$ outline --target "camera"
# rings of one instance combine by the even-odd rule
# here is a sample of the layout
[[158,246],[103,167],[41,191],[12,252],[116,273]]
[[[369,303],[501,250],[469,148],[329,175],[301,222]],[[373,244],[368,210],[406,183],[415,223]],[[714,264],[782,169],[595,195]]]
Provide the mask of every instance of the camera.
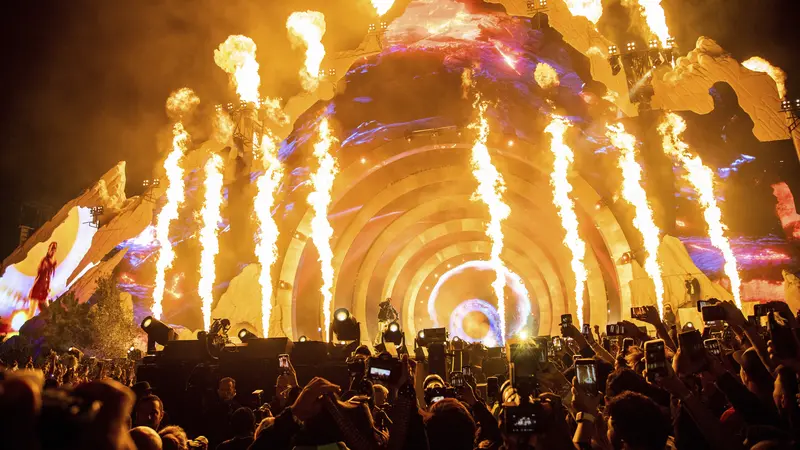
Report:
[[368,378],[373,380],[391,383],[395,382],[399,379],[401,367],[401,362],[387,353],[383,353],[377,357],[369,357],[367,365],[368,369],[367,374]]

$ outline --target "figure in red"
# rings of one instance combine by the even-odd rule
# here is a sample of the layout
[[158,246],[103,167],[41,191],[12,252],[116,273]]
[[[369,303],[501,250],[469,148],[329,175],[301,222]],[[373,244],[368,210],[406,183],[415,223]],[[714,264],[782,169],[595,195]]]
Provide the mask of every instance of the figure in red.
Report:
[[50,291],[50,283],[57,266],[57,262],[55,258],[55,254],[57,250],[57,242],[50,242],[47,253],[40,262],[34,283],[29,295],[30,303],[37,302],[40,312],[46,307]]

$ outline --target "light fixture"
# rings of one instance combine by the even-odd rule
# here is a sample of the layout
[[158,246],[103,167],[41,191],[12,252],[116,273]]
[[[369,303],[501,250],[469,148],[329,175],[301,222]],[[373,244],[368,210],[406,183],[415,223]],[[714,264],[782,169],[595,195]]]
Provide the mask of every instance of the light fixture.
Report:
[[329,336],[330,343],[334,341],[333,337],[335,336],[337,341],[356,341],[360,340],[360,325],[345,307],[335,310],[330,330],[331,336]]
[[426,347],[431,344],[436,343],[442,343],[446,342],[447,338],[447,333],[445,328],[431,328],[429,329],[424,329],[419,331],[416,338],[416,342],[417,346],[422,347]]
[[254,333],[244,328],[238,332],[238,336],[240,340],[244,343],[250,340],[257,339],[258,339],[258,336]]
[[636,45],[634,42],[630,42],[626,44],[626,49],[628,52],[632,52],[636,50]]
[[400,326],[398,322],[393,322],[388,325],[387,330],[383,334],[383,342],[390,342],[396,345],[400,345],[403,340],[403,334]]
[[147,350],[147,354],[153,354],[156,350],[156,344],[164,345],[168,342],[177,339],[177,333],[172,328],[151,316],[148,316],[142,321],[141,326],[142,330],[148,335]]
[[361,165],[362,164],[366,164],[367,160],[365,157],[364,157],[360,158]]
[[307,342],[308,340],[308,339],[305,335],[301,335],[303,336],[300,336],[298,341],[301,342]]
[[509,148],[514,146],[515,145],[515,141],[513,139],[509,139],[507,142],[507,145]]

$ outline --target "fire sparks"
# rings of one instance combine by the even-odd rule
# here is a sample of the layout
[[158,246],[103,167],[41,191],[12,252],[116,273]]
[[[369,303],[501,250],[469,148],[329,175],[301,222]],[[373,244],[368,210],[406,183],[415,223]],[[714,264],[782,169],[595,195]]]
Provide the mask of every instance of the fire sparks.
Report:
[[328,342],[331,319],[332,289],[334,274],[332,263],[333,255],[330,242],[333,235],[333,229],[328,220],[328,209],[332,201],[331,191],[338,170],[337,161],[330,153],[330,149],[336,141],[332,134],[327,117],[322,119],[319,126],[319,141],[314,144],[314,155],[317,159],[319,166],[316,172],[311,175],[311,182],[314,188],[313,192],[309,194],[307,201],[314,211],[314,216],[311,223],[311,237],[319,255],[319,261],[321,265],[323,306],[324,340]]
[[778,67],[772,65],[771,63],[764,59],[756,56],[757,57],[752,57],[742,63],[742,66],[752,71],[765,73],[771,77],[775,82],[777,86],[779,96],[781,99],[785,98],[786,92],[785,82],[786,80],[786,73]]
[[259,104],[259,90],[260,84],[259,65],[256,59],[256,45],[251,38],[240,35],[230,35],[214,52],[214,60],[217,65],[231,76],[231,80],[236,87],[236,91],[242,101]]
[[560,83],[559,81],[558,74],[554,68],[546,63],[542,62],[537,64],[534,73],[534,79],[539,86],[544,89],[558,87]]
[[618,163],[623,175],[622,197],[636,209],[633,223],[642,235],[645,249],[647,253],[644,265],[645,270],[654,283],[659,314],[663,316],[664,290],[664,285],[658,258],[658,251],[660,243],[660,231],[654,222],[653,213],[648,202],[646,192],[642,185],[642,168],[636,160],[636,141],[634,136],[626,132],[622,124],[608,126],[607,135],[614,146],[620,150],[620,154]]
[[504,238],[502,230],[502,222],[510,216],[510,207],[504,203],[503,195],[506,189],[505,183],[502,175],[493,164],[486,144],[489,134],[489,125],[486,116],[487,104],[477,97],[475,104],[479,112],[478,121],[470,126],[478,131],[478,135],[473,147],[471,160],[472,172],[478,183],[477,189],[473,196],[473,200],[479,200],[485,203],[489,211],[490,219],[485,231],[491,242],[491,249],[490,262],[496,273],[496,278],[492,283],[492,287],[497,298],[497,309],[500,320],[501,339],[504,343],[507,330],[506,325],[505,291],[506,281],[505,275],[506,271],[501,256]]
[[184,274],[180,273],[172,278],[170,287],[166,288],[166,292],[174,298],[179,299],[183,297],[180,287],[180,285],[184,278]]
[[199,105],[200,101],[199,97],[190,88],[184,87],[172,93],[168,99],[166,106],[170,115],[179,118],[185,116]]
[[321,64],[325,54],[325,49],[322,43],[322,38],[326,31],[325,16],[320,12],[310,11],[304,12],[295,12],[291,14],[287,21],[286,27],[289,32],[289,36],[293,46],[306,46],[306,55],[305,66],[300,72],[301,79],[303,87],[306,91],[313,91],[319,86],[319,73]]
[[256,181],[257,193],[254,202],[254,213],[257,224],[256,247],[256,254],[260,267],[259,281],[261,288],[262,322],[263,336],[268,338],[272,303],[273,286],[271,276],[271,268],[278,256],[277,242],[279,235],[279,229],[271,213],[272,208],[275,203],[275,195],[278,190],[284,173],[282,165],[278,158],[278,148],[275,137],[268,133],[261,138],[260,154],[264,172]]
[[184,172],[180,164],[186,151],[189,137],[181,122],[177,122],[173,129],[173,149],[165,161],[164,166],[166,174],[166,203],[159,214],[156,221],[156,238],[159,244],[159,248],[156,261],[156,275],[153,296],[153,302],[152,312],[157,319],[161,319],[163,311],[162,302],[165,288],[166,276],[166,271],[171,268],[175,258],[175,254],[169,239],[170,223],[178,218],[178,210],[185,200],[184,185]]
[[644,16],[647,24],[653,34],[656,35],[662,46],[666,47],[668,46],[667,42],[670,37],[669,30],[666,21],[665,13],[660,0],[638,0],[638,3],[641,8],[643,16]]
[[570,125],[566,118],[554,115],[549,125],[545,128],[545,132],[552,136],[551,149],[554,156],[554,169],[551,175],[551,185],[553,189],[554,200],[565,231],[564,243],[570,250],[572,254],[571,266],[575,277],[575,295],[576,307],[579,324],[583,326],[583,303],[584,285],[587,279],[587,273],[584,263],[586,247],[579,234],[579,225],[574,202],[569,194],[573,189],[568,177],[570,167],[574,159],[574,154],[571,148],[564,142],[564,136]]
[[394,3],[394,0],[370,0],[378,16],[382,16],[386,14],[390,10]]
[[218,155],[212,154],[205,166],[205,177],[204,184],[205,192],[204,204],[200,213],[201,225],[199,238],[201,246],[200,277],[198,288],[198,293],[202,301],[202,311],[204,323],[204,330],[208,330],[211,324],[211,308],[213,301],[213,287],[216,280],[216,269],[215,258],[219,251],[218,232],[218,225],[221,219],[221,210],[223,194],[223,159]]
[[499,41],[495,40],[491,40],[492,44],[501,56],[507,65],[515,72],[518,74],[520,73],[516,70],[517,60],[512,54],[512,50]]
[[603,13],[602,0],[566,0],[567,7],[573,16],[581,16],[585,17],[594,24],[598,22]]
[[721,251],[724,259],[724,271],[729,280],[736,305],[741,309],[741,280],[738,273],[737,262],[729,241],[725,234],[726,227],[722,221],[722,214],[717,204],[714,192],[714,172],[708,167],[704,165],[700,157],[692,154],[687,144],[683,141],[681,136],[686,129],[686,123],[681,117],[673,113],[668,113],[658,128],[663,140],[664,151],[669,155],[678,159],[687,172],[686,177],[698,194],[708,228],[709,236],[712,244]]

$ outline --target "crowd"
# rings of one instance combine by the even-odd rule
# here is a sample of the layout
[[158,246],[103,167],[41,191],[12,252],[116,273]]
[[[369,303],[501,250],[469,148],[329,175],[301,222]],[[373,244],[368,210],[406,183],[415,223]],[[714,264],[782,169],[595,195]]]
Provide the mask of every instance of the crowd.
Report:
[[731,302],[720,302],[721,321],[707,324],[702,334],[690,326],[668,328],[653,308],[645,308],[640,319],[653,326],[655,337],[628,321],[609,325],[604,334],[598,327],[579,329],[568,320],[562,322],[562,336],[519,340],[509,345],[507,352],[499,356],[479,345],[447,342],[447,370],[439,370],[425,351],[374,354],[374,350],[360,345],[347,360],[350,384],[342,387],[318,376],[301,385],[291,362],[282,366],[271,397],[257,405],[241,406],[234,378],[218,379],[213,399],[204,402],[201,424],[171,424],[168,409],[146,381],[136,381],[127,364],[104,368],[69,360],[66,368],[54,354],[38,369],[12,364],[4,368],[0,385],[0,423],[3,449],[254,449],[403,449],[460,450],[575,449],[656,450],[671,449],[791,449],[800,443],[800,395],[797,388],[800,359],[797,319],[781,301],[765,306],[767,326],[742,314]]

